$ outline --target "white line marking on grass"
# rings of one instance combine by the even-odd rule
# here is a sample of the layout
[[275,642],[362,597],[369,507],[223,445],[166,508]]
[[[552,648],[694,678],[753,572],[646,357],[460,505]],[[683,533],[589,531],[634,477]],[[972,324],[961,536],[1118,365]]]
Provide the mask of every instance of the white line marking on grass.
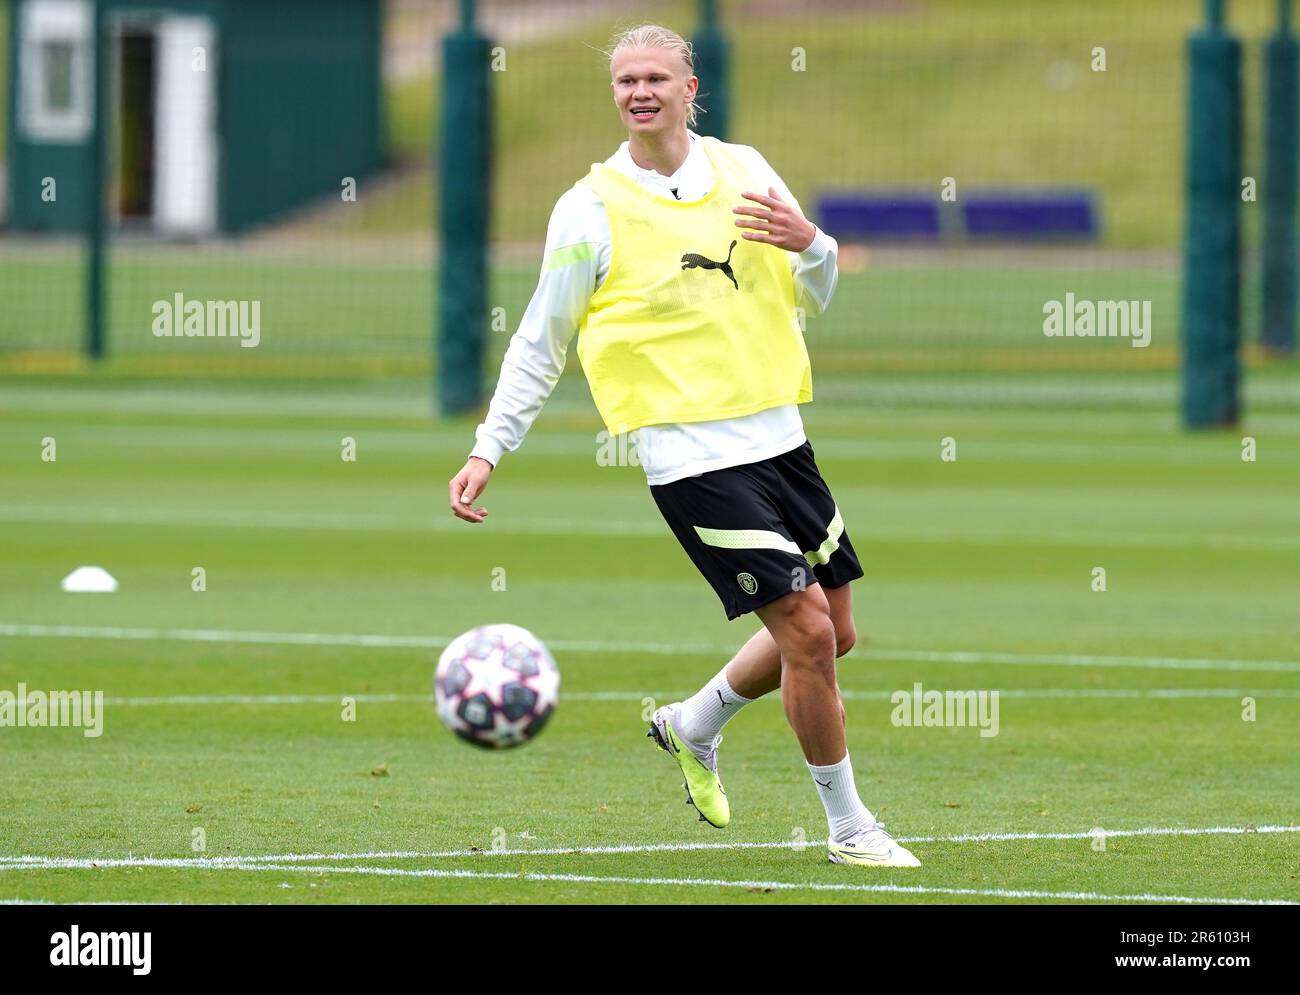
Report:
[[1110,655],[1066,655],[987,652],[900,650],[879,649],[866,651],[864,655],[869,658],[914,662],[1099,667],[1130,667],[1147,669],[1256,671],[1263,672],[1300,672],[1300,662],[1288,661],[1162,657],[1130,657]]
[[[115,858],[77,858],[30,855],[18,856],[0,856],[0,869],[127,867],[196,868],[233,864],[276,863],[300,863],[325,860],[374,860],[470,858],[504,856],[614,855],[670,852],[715,851],[758,849],[798,849],[825,845],[826,840],[812,840],[801,843],[792,841],[659,843],[539,848],[420,851],[379,851],[166,858],[137,857]],[[1267,834],[1300,832],[1300,826],[1266,825],[1252,828],[1229,826],[1194,828],[1171,827],[1101,830],[1105,838],[1136,837]],[[1082,832],[1043,833],[1037,832],[971,834],[942,837],[898,837],[899,843],[968,843],[1054,840],[1090,840],[1097,835],[1096,829]]]
[[348,697],[359,703],[371,704],[432,702],[432,695],[400,694],[354,694],[344,693],[329,695],[177,695],[155,696],[105,697],[104,704],[116,707],[235,705],[288,705],[317,704],[337,706],[343,697]]
[[24,625],[0,623],[0,636],[107,639],[291,645],[335,646],[375,648],[407,648],[438,649],[446,646],[451,639],[438,637],[352,634],[254,632],[230,630],[138,628],[129,627],[51,625]]
[[[270,632],[205,629],[172,629],[99,626],[0,624],[0,636],[44,638],[74,638],[357,647],[439,649],[449,644],[451,637],[341,633]],[[945,651],[878,648],[858,652],[859,657],[887,661],[974,664],[1017,664],[1041,666],[1125,667],[1149,669],[1253,671],[1258,672],[1300,672],[1300,661],[1252,660],[1221,658],[1137,657],[1106,655],[1005,653],[1001,652]],[[679,643],[546,639],[547,645],[562,652],[685,654],[734,653],[735,644]]]
[[[178,695],[105,697],[105,704],[120,707],[234,705],[337,705],[345,695],[360,703],[374,704],[431,702],[432,694],[350,694],[341,692],[333,695],[245,695]],[[1001,697],[1016,699],[1050,700],[1095,699],[1237,699],[1246,695],[1261,699],[1300,698],[1300,689],[1256,689],[1206,688],[1202,689],[997,689]],[[675,690],[671,691],[596,691],[592,692],[570,691],[563,694],[563,701],[602,702],[639,702],[648,697],[663,700],[689,697],[694,691]],[[841,695],[845,700],[888,701],[897,692],[841,690]],[[768,695],[764,701],[779,701],[779,695]]]
[[1300,832],[1300,826],[1265,825],[1257,827],[1210,827],[1204,828],[1150,827],[1128,830],[1110,830],[1064,833],[1047,833],[1041,832],[1013,833],[971,834],[946,837],[913,837],[905,839],[900,838],[900,842],[923,843],[933,842],[940,843],[993,842],[1028,840],[1050,840],[1091,839],[1099,835],[1109,838],[1128,837],[1224,835],[1236,835],[1290,833]]
[[[1281,899],[1257,899],[1146,894],[1128,895],[1111,895],[1092,892],[1057,892],[1023,889],[982,889],[884,884],[861,884],[689,878],[667,878],[582,874],[523,872],[497,872],[462,869],[419,868],[413,869],[348,866],[255,863],[208,864],[208,869],[286,873],[343,874],[386,877],[513,880],[517,881],[729,888],[763,891],[810,891],[920,895],[953,895],[1017,899],[1036,898],[1075,901],[1178,904],[1293,905],[1297,903]],[[33,869],[26,865],[15,865],[9,869]]]
[[0,905],[53,905],[58,904],[100,906],[156,905],[180,905],[188,903],[127,900],[113,901],[73,901],[57,903],[51,900],[39,899],[0,899]]
[[[251,528],[396,532],[413,535],[428,534],[463,534],[464,522],[438,517],[405,518],[357,512],[288,512],[269,510],[253,512],[221,509],[184,510],[153,508],[112,508],[88,506],[26,506],[0,505],[0,521],[169,526],[204,528]],[[517,519],[494,527],[498,534],[519,536],[550,535],[558,536],[587,535],[627,538],[664,538],[667,534],[663,524],[650,520],[611,520]]]
[[[464,524],[453,518],[384,516],[365,512],[286,512],[272,509],[249,511],[218,508],[194,509],[52,505],[0,505],[0,521],[217,528],[250,528],[398,532],[410,534],[463,534]],[[915,528],[880,530],[860,527],[854,531],[854,539],[918,544],[1025,545],[1128,547],[1143,549],[1224,549],[1248,552],[1282,553],[1300,549],[1300,537],[1281,535],[1190,534],[1052,532],[945,530]],[[664,524],[650,519],[605,519],[515,518],[493,522],[492,529],[499,535],[527,536],[540,535],[560,536],[581,535],[657,539],[665,537]]]

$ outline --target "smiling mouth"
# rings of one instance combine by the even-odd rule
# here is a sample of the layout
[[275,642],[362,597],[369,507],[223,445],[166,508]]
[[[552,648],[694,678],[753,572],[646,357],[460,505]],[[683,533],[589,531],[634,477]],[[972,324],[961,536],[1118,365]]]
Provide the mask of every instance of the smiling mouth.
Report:
[[653,108],[637,108],[631,110],[631,115],[639,119],[644,119],[653,118],[659,112],[659,108],[655,107]]

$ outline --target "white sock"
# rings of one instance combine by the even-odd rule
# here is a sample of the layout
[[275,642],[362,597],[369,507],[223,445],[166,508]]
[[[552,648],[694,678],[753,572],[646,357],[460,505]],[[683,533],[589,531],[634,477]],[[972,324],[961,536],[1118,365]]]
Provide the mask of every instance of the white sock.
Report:
[[725,667],[694,695],[683,702],[678,714],[678,732],[693,744],[703,747],[709,745],[727,722],[745,706],[756,699],[746,698],[735,692],[728,682]]
[[831,840],[842,841],[855,831],[874,823],[874,817],[861,800],[858,794],[848,753],[838,764],[827,766],[808,765],[826,812]]

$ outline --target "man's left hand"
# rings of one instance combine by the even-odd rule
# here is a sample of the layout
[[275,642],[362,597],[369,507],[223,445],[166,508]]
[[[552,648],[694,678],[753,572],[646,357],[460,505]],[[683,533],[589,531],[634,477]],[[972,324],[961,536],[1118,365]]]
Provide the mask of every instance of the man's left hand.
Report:
[[733,213],[746,216],[735,221],[736,226],[753,230],[741,232],[745,239],[772,244],[789,251],[802,252],[810,247],[815,238],[816,227],[799,214],[792,205],[782,200],[774,187],[770,187],[767,195],[746,191],[742,192],[742,196],[755,202],[758,206],[747,204],[733,208]]

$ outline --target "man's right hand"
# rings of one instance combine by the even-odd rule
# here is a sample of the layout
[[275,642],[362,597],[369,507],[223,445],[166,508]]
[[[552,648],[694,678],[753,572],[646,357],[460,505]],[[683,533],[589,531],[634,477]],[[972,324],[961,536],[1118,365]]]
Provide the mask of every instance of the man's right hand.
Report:
[[481,523],[488,514],[487,508],[473,508],[473,502],[483,491],[494,468],[490,462],[479,457],[470,456],[463,468],[449,481],[449,494],[451,509],[455,515],[465,521],[473,523]]

